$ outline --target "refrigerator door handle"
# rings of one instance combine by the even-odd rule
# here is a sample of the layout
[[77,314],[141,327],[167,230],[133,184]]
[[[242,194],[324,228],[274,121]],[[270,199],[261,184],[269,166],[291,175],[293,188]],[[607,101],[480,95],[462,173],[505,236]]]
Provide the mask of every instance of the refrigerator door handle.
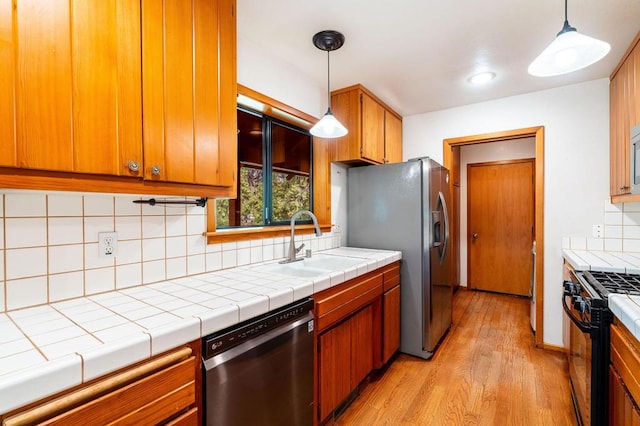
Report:
[[443,193],[439,191],[438,197],[438,201],[441,205],[444,218],[444,235],[442,247],[440,255],[440,263],[443,263],[448,245],[449,239],[449,224],[447,208],[445,199]]

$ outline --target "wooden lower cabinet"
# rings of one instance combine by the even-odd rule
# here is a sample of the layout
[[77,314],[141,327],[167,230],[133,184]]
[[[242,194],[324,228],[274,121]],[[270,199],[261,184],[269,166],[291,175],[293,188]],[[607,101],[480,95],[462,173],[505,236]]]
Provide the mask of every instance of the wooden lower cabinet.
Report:
[[130,425],[148,424],[199,425],[201,401],[199,397],[201,376],[200,341],[195,341],[187,347],[177,349],[72,390],[8,414],[3,420],[3,426],[14,426],[35,424],[46,425],[102,425],[107,424]]
[[640,425],[640,410],[637,405],[640,400],[640,343],[635,337],[625,326],[615,319],[611,327],[611,364],[609,370],[609,425],[615,426],[630,425]]
[[315,303],[317,351],[317,422],[321,423],[329,418],[340,405],[346,401],[371,372],[382,367],[398,349],[400,332],[400,287],[399,262],[369,273],[314,295]]
[[640,411],[624,385],[620,376],[614,367],[610,365],[609,378],[609,425],[614,426],[640,426]]
[[345,321],[339,325],[320,335],[319,340],[318,374],[319,380],[319,418],[323,419],[327,417],[341,401],[345,399],[351,391],[350,375],[351,343],[351,326],[350,321]]
[[399,348],[400,344],[400,286],[398,285],[384,293],[383,298],[383,330],[382,353],[382,364],[387,363]]

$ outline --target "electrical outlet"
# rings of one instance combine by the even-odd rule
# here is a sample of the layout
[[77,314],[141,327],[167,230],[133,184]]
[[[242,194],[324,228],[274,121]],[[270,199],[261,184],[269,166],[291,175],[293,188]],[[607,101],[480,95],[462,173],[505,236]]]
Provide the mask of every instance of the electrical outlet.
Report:
[[601,224],[595,224],[597,225],[593,225],[593,237],[596,238],[603,238],[603,225]]
[[117,232],[101,232],[98,234],[99,246],[99,257],[116,257],[117,251]]

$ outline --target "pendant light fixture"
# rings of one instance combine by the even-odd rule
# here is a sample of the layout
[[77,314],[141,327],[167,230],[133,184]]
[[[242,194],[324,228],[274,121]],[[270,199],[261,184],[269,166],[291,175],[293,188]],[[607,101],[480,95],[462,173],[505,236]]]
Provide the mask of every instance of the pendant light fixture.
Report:
[[319,49],[327,52],[327,89],[328,107],[327,111],[320,121],[319,121],[310,129],[310,133],[315,136],[325,138],[335,138],[343,136],[348,133],[347,129],[338,121],[331,111],[330,104],[330,70],[329,55],[330,51],[339,49],[344,43],[344,35],[339,32],[330,30],[326,30],[317,33],[313,37],[313,44]]
[[578,33],[576,29],[569,25],[567,17],[567,0],[565,0],[565,18],[563,27],[551,44],[529,65],[528,70],[529,74],[542,77],[559,75],[569,73],[586,67],[602,59],[610,50],[610,45],[603,41]]

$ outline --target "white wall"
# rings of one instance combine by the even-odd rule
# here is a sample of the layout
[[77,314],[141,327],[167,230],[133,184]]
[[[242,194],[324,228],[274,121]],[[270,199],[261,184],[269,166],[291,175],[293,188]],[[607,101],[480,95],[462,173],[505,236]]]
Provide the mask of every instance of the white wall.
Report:
[[467,198],[468,194],[467,175],[467,164],[528,158],[535,158],[535,138],[531,137],[509,141],[504,141],[464,146],[460,148],[460,233],[459,237],[460,257],[460,284],[467,287]]
[[428,155],[441,162],[443,139],[478,134],[536,126],[545,126],[545,137],[544,262],[544,343],[552,345],[562,345],[561,271],[562,265],[561,236],[590,234],[593,224],[603,223],[602,201],[608,197],[609,167],[609,102],[608,79],[600,79],[585,83],[505,98],[487,102],[407,117],[403,121],[403,155],[404,159]]

